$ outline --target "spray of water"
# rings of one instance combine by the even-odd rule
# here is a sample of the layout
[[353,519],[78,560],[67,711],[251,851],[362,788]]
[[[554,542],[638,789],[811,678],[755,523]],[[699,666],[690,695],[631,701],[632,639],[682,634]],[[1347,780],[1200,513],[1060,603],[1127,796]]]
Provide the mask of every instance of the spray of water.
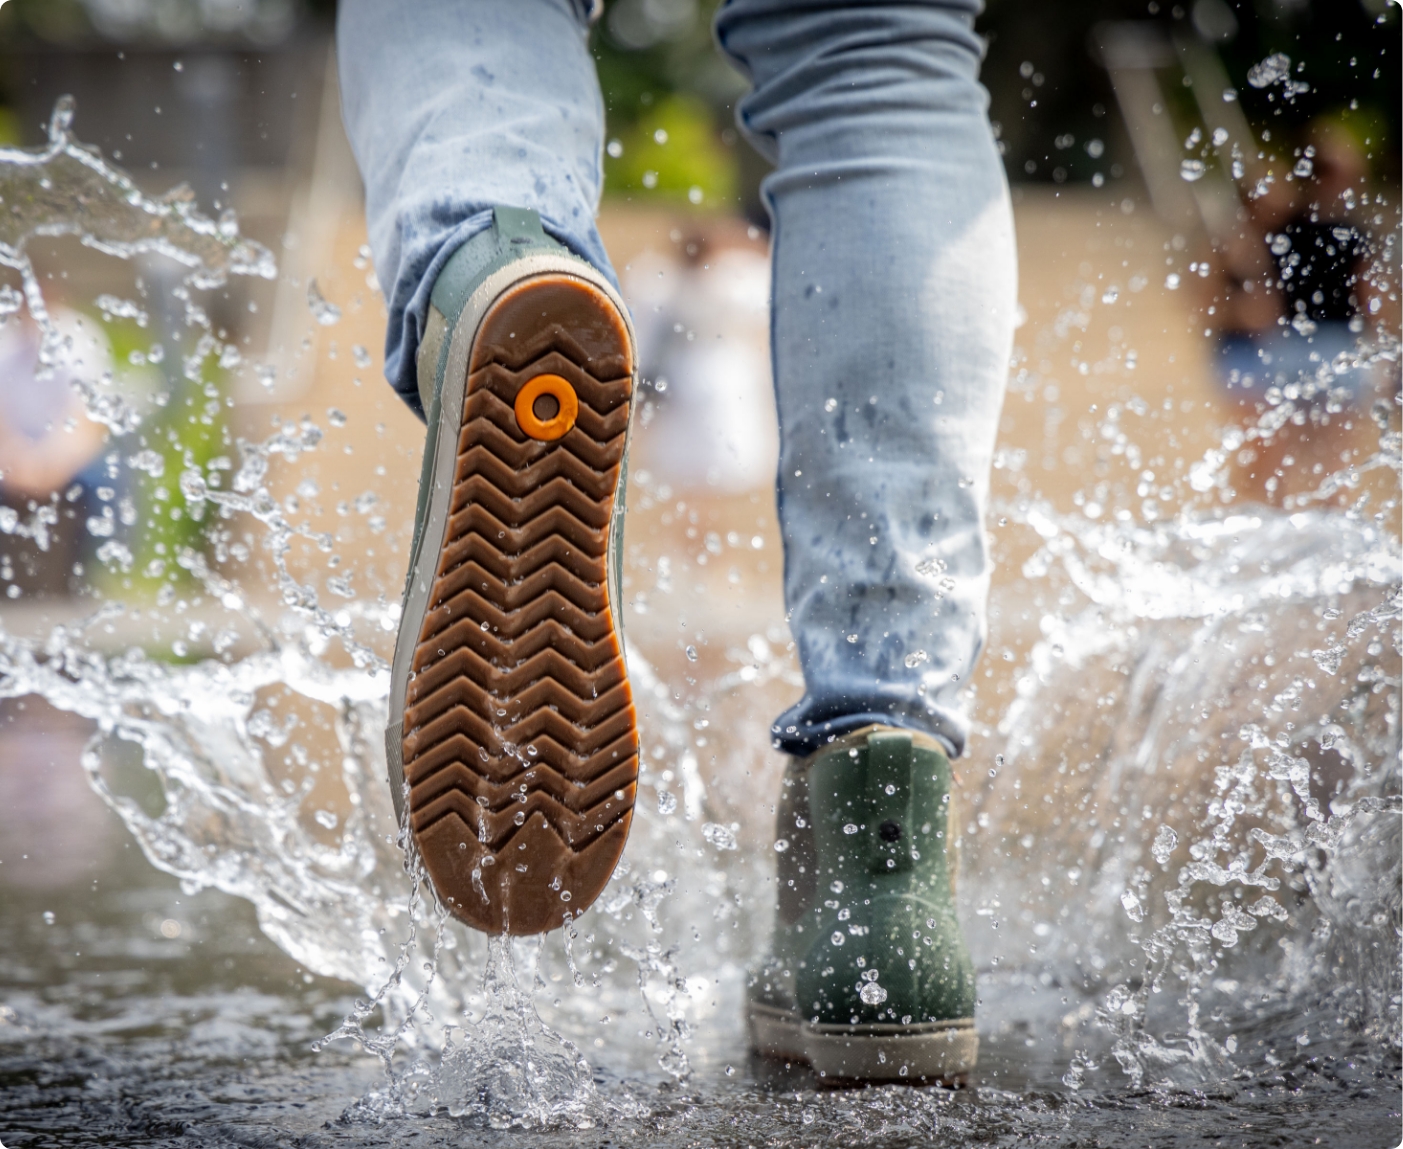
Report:
[[[1161,522],[1065,515],[1028,494],[1000,510],[1040,543],[1022,573],[1060,596],[1026,662],[1015,702],[991,737],[1000,776],[973,800],[961,899],[1004,930],[973,936],[991,975],[1027,948],[1095,1004],[1064,1022],[1075,1035],[1104,1034],[1112,1058],[1135,1084],[1207,1081],[1254,1055],[1246,1037],[1331,982],[1330,1025],[1351,1027],[1398,1045],[1397,889],[1384,879],[1398,859],[1399,562],[1397,538],[1363,509],[1326,510],[1373,472],[1399,469],[1394,411],[1382,408],[1378,452],[1324,481],[1289,512],[1208,513]],[[542,943],[471,936],[437,908],[389,804],[382,744],[387,676],[379,650],[398,622],[398,604],[353,599],[332,609],[286,563],[294,539],[329,553],[332,541],[271,496],[274,474],[323,448],[324,430],[307,419],[235,447],[239,462],[226,488],[216,467],[187,464],[178,483],[189,508],[258,530],[272,561],[278,613],[261,613],[236,553],[187,548],[174,557],[189,590],[163,592],[162,609],[198,614],[214,654],[182,664],[143,653],[98,654],[96,636],[139,608],[108,600],[86,621],[28,640],[0,631],[0,699],[34,693],[97,724],[84,759],[93,787],[121,817],[151,862],[195,889],[212,886],[249,900],[265,933],[309,970],[349,980],[366,993],[328,1041],[353,1040],[384,1063],[386,1083],[347,1111],[347,1120],[381,1120],[429,1107],[490,1127],[589,1127],[632,1112],[628,1100],[603,1100],[582,1049],[606,1047],[623,1069],[649,1064],[680,1080],[707,1054],[691,1033],[722,985],[734,991],[766,932],[767,806],[736,819],[702,780],[717,713],[750,713],[762,687],[798,684],[791,653],[756,634],[727,671],[684,695],[631,646],[627,655],[646,734],[638,810],[627,855],[597,907]],[[70,135],[72,104],[56,109],[47,149],[0,152],[0,198],[22,209],[0,214],[0,262],[18,271],[24,291],[0,296],[10,313],[25,307],[45,334],[46,364],[63,356],[24,246],[36,236],[68,235],[121,260],[153,252],[187,269],[173,292],[195,337],[183,369],[197,383],[211,358],[235,365],[239,352],[217,339],[197,298],[232,275],[272,276],[272,256],[240,236],[232,215],[207,221],[184,192],[152,200]],[[1279,394],[1256,427],[1232,432],[1189,473],[1191,488],[1210,499],[1224,492],[1227,460],[1245,439],[1268,439],[1310,396]],[[101,378],[79,382],[93,418],[124,434],[140,421]],[[122,743],[136,747],[159,798],[120,784],[113,764]],[[1104,1055],[1090,1037],[1068,1057],[1067,1086],[1081,1089]],[[309,752],[297,731],[321,725],[335,731],[333,752]],[[1372,348],[1368,361],[1396,361],[1396,347]],[[37,537],[41,520],[0,526]],[[330,785],[343,816],[318,798]]]

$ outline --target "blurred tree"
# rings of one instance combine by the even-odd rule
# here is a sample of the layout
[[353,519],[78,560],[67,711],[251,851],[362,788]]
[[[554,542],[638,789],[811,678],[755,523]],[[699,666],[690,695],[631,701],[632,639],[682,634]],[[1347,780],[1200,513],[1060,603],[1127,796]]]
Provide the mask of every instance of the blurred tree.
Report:
[[745,90],[740,76],[724,62],[712,44],[711,23],[719,0],[611,0],[592,38],[607,114],[606,194],[646,200],[690,202],[760,215],[757,185],[764,168],[739,140],[733,125],[734,102]]
[[[1066,0],[1046,0],[1034,6],[1018,0],[990,0],[977,26],[990,42],[981,77],[991,93],[991,117],[998,126],[1010,179],[1060,182],[1090,179],[1097,171],[1113,178],[1135,168],[1108,79],[1094,48],[1094,28],[1103,21],[1149,21],[1177,35],[1195,35],[1217,50],[1253,126],[1270,128],[1276,141],[1292,142],[1305,125],[1323,112],[1355,113],[1382,126],[1388,140],[1398,140],[1400,93],[1399,8],[1379,0]],[[1290,56],[1294,77],[1310,86],[1287,101],[1275,92],[1254,88],[1247,79],[1251,66],[1277,51]],[[1397,178],[1397,151],[1377,139],[1372,159],[1381,178]]]

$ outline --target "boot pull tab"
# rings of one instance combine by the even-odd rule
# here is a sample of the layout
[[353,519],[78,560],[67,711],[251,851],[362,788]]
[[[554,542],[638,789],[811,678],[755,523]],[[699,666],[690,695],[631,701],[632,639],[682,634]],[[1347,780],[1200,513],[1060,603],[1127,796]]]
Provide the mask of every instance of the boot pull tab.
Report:
[[869,868],[876,873],[888,873],[910,869],[912,864],[911,851],[913,845],[912,808],[912,776],[913,741],[909,733],[883,732],[869,735],[867,743],[865,794]]
[[533,210],[511,207],[497,206],[493,210],[495,228],[501,244],[510,244],[535,246],[548,244],[548,238],[544,233],[539,214]]

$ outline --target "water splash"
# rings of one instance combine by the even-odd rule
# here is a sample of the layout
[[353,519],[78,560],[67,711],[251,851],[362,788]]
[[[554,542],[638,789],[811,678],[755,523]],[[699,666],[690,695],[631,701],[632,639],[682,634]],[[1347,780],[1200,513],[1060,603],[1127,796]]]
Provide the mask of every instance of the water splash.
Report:
[[[192,190],[182,184],[156,200],[145,196],[126,174],[106,163],[97,151],[76,141],[71,130],[77,106],[71,96],[59,99],[49,121],[47,146],[35,150],[0,148],[0,263],[21,273],[23,301],[42,333],[41,365],[52,364],[61,353],[61,338],[51,319],[27,251],[37,237],[75,236],[87,247],[125,260],[148,254],[161,255],[188,269],[178,293],[188,323],[204,332],[190,361],[196,366],[210,355],[226,356],[239,353],[216,338],[206,315],[192,300],[189,289],[206,290],[222,286],[231,275],[273,279],[277,265],[268,249],[240,235],[236,215],[227,211],[214,221],[199,213]],[[120,435],[136,427],[140,417],[110,390],[110,380],[79,379],[90,417]],[[17,301],[5,298],[4,311],[17,311]]]
[[[487,941],[487,963],[483,978],[483,997],[487,1004],[480,1018],[466,1022],[459,1041],[449,1028],[439,1063],[429,1079],[428,1090],[432,1108],[442,1108],[452,1116],[497,1129],[593,1128],[603,1120],[607,1110],[594,1085],[590,1066],[572,1043],[542,1023],[534,1005],[532,990],[522,988],[510,940],[495,936]],[[538,959],[546,938],[536,941],[534,957]],[[541,980],[534,988],[546,988]]]
[[[319,1044],[350,1039],[381,1060],[386,1082],[347,1112],[349,1121],[377,1121],[435,1108],[488,1127],[584,1127],[627,1113],[601,1098],[583,1049],[607,1047],[614,1062],[683,1080],[708,1056],[690,1037],[714,984],[734,986],[764,937],[770,900],[767,810],[704,784],[708,758],[739,779],[754,762],[717,735],[722,713],[750,718],[766,687],[799,685],[781,635],[753,635],[723,671],[686,694],[630,646],[629,669],[648,738],[628,855],[596,908],[542,944],[471,936],[435,908],[390,807],[381,737],[388,685],[382,652],[398,621],[398,605],[354,598],[347,583],[297,579],[285,560],[297,538],[328,554],[331,540],[273,497],[277,477],[325,448],[325,430],[308,419],[236,445],[237,469],[181,463],[177,483],[188,505],[255,531],[272,557],[277,600],[264,614],[246,588],[263,579],[232,547],[174,554],[189,590],[162,589],[161,609],[196,616],[212,641],[185,664],[136,647],[112,657],[97,652],[104,628],[140,623],[147,604],[104,603],[86,620],[29,640],[0,631],[0,699],[34,693],[98,726],[84,758],[93,786],[122,818],[150,861],[192,889],[215,887],[249,900],[265,933],[309,970],[349,980],[365,992],[343,1024]],[[1036,945],[1040,963],[1093,995],[1110,1056],[1135,1083],[1204,1082],[1252,1055],[1235,1031],[1286,1017],[1323,982],[1335,985],[1332,1015],[1383,1043],[1398,1045],[1397,891],[1385,880],[1398,856],[1398,547],[1390,527],[1368,521],[1360,494],[1348,511],[1325,509],[1379,477],[1397,485],[1398,437],[1386,408],[1375,454],[1330,476],[1287,509],[1153,522],[1063,514],[1034,496],[1001,509],[1038,542],[1022,573],[1066,600],[1043,618],[997,744],[1004,762],[971,813],[962,897],[982,909],[1004,905],[1004,931],[985,962]],[[68,235],[121,260],[155,252],[189,270],[172,295],[197,338],[181,366],[188,378],[237,353],[215,338],[195,294],[235,274],[271,276],[271,256],[239,236],[232,216],[206,221],[185,192],[152,200],[70,135],[71,103],[56,111],[47,150],[0,150],[0,197],[32,205],[0,224],[0,261],[21,272],[26,306],[42,327],[48,316],[24,246],[37,235]],[[1189,472],[1189,488],[1209,501],[1227,500],[1231,454],[1305,413],[1311,384],[1273,396],[1256,424],[1230,432]],[[95,417],[122,431],[137,419],[99,379],[83,387]],[[1080,1087],[1104,1059],[1090,1044],[1069,1055],[1068,1083]],[[139,324],[145,308],[110,295],[99,306]],[[134,450],[128,468],[154,475],[163,459]],[[1350,365],[1398,358],[1387,345],[1362,349]],[[0,517],[7,534],[48,529],[39,513],[28,525]],[[739,795],[767,784],[759,769]],[[567,990],[547,1006],[557,974]],[[133,782],[130,750],[145,769]]]
[[[1231,1071],[1232,1029],[1266,1013],[1288,1018],[1302,998],[1318,993],[1323,966],[1349,966],[1334,1016],[1390,1045],[1400,1042],[1397,965],[1372,955],[1401,914],[1397,891],[1370,877],[1397,869],[1399,799],[1398,628],[1400,564],[1394,536],[1336,513],[1267,511],[1150,530],[1115,528],[1052,515],[1036,504],[1027,518],[1045,541],[1027,565],[1045,573],[1054,562],[1089,604],[1067,619],[1047,619],[1006,719],[1003,786],[986,794],[981,810],[1001,841],[1021,848],[993,886],[1013,917],[1010,945],[1024,938],[1055,962],[1060,951],[1104,987],[1097,1017],[1114,1038],[1111,1053],[1133,1082],[1197,1083]],[[1089,910],[1076,939],[1046,928],[1069,903]],[[1328,646],[1330,670],[1309,656],[1316,644]],[[1164,1003],[1177,998],[1185,1004],[1177,1024]],[[1020,797],[1026,793],[1044,805],[1033,813]]]

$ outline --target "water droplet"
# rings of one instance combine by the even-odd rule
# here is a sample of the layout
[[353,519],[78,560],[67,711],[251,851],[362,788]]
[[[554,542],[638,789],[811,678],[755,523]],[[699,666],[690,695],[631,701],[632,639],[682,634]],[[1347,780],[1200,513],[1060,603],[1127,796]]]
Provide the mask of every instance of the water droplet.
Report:
[[1162,825],[1158,828],[1151,849],[1152,857],[1161,865],[1166,865],[1178,843],[1177,833],[1170,827]]
[[775,851],[779,853],[784,853],[790,848],[790,844],[788,840],[780,837],[774,844]]
[[695,662],[698,658],[698,653],[696,647],[688,645],[685,650],[685,655],[689,661]]
[[314,812],[314,820],[320,825],[326,829],[331,830],[336,828],[339,821],[338,817],[333,811],[326,809],[321,809]]
[[322,294],[314,277],[308,280],[307,293],[307,300],[309,308],[318,324],[325,326],[335,325],[341,318],[341,311],[339,307],[326,299]]
[[830,943],[837,948],[845,944],[845,935],[840,931],[835,930],[830,937]]
[[845,835],[855,835],[858,831],[858,825],[851,823],[847,823],[842,828]]
[[1290,57],[1283,53],[1278,52],[1270,55],[1260,62],[1250,67],[1248,71],[1248,83],[1255,88],[1263,89],[1283,80],[1289,76],[1291,62]]
[[908,669],[912,669],[930,660],[929,655],[925,650],[916,650],[905,657],[904,664]]
[[888,992],[874,981],[869,981],[864,984],[859,992],[860,999],[867,1005],[879,1005],[887,1000]]
[[42,917],[45,923],[49,925],[53,925],[56,919],[55,914],[51,911],[44,911]]
[[659,813],[665,816],[673,814],[677,808],[677,798],[672,792],[665,790],[659,790],[657,796],[657,806]]
[[1203,161],[1195,158],[1186,158],[1181,161],[1180,174],[1185,181],[1194,182],[1202,178],[1207,170]]
[[726,826],[716,823],[705,823],[702,828],[702,834],[705,840],[718,850],[728,851],[737,849],[737,842],[734,832]]

